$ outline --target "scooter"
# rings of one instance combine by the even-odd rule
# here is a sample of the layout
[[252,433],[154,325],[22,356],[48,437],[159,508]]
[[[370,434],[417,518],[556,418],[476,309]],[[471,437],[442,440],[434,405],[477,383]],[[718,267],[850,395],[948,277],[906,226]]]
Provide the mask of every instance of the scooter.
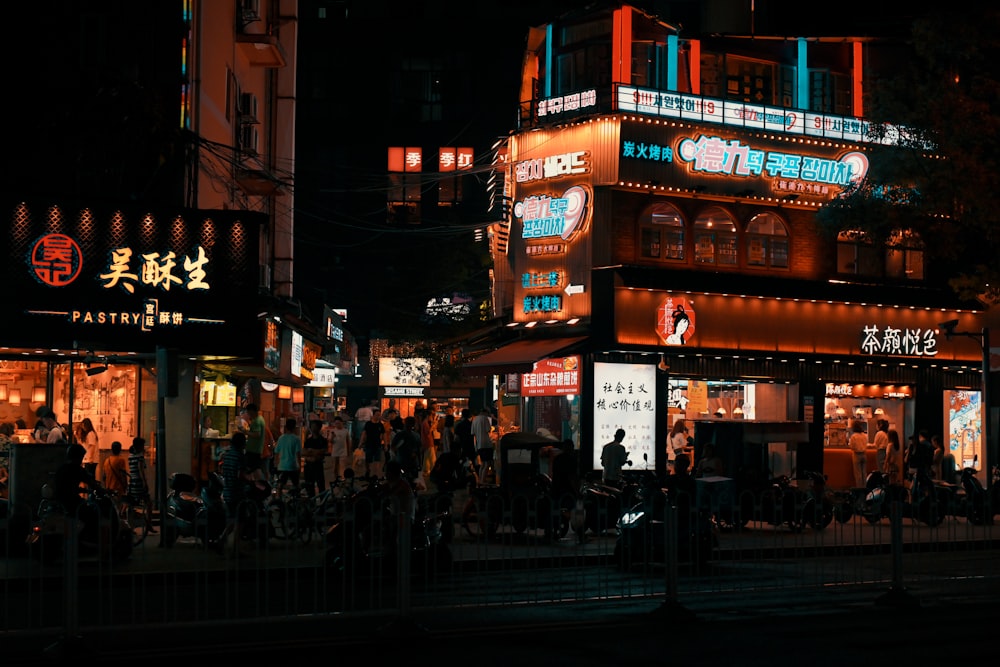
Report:
[[163,526],[164,534],[164,542],[167,547],[172,547],[179,537],[193,537],[198,539],[203,546],[220,549],[222,545],[220,539],[226,525],[226,511],[222,497],[222,479],[216,472],[211,474],[208,483],[204,485],[199,495],[195,493],[197,482],[192,476],[184,473],[174,473],[170,479],[170,490],[166,502],[166,519]]
[[[71,540],[77,544],[79,558],[106,558],[114,565],[130,559],[133,549],[133,530],[121,516],[115,495],[100,486],[91,490],[77,518],[69,516],[63,506],[54,500],[53,488],[46,483],[42,488],[42,498],[38,510],[38,519],[33,523],[26,541],[30,553],[48,565],[65,556],[65,546]],[[85,515],[91,515],[92,521],[84,520]]]
[[976,458],[973,462],[973,466],[964,468],[961,472],[961,485],[965,493],[965,515],[972,524],[977,525],[992,524],[994,515],[998,508],[995,502],[991,502],[991,498],[997,495],[997,485],[996,478],[998,469],[995,465],[993,471],[994,479],[992,488],[989,493],[975,475],[979,471],[975,468]]
[[689,563],[695,572],[704,571],[718,542],[717,530],[709,510],[695,505],[695,498],[690,498],[688,502],[679,502],[676,508],[672,507],[666,492],[660,491],[648,495],[622,514],[617,523],[617,537],[612,559],[619,569],[626,570],[635,564],[667,561],[667,551],[666,514],[668,506],[673,511],[676,524],[676,542],[678,562]]

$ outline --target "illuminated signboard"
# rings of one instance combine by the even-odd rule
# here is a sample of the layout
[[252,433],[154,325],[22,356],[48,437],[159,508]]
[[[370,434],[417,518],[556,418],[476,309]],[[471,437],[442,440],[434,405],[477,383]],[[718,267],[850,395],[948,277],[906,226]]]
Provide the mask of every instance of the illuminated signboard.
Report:
[[314,378],[314,372],[317,360],[322,356],[322,347],[318,344],[310,340],[303,340],[302,359],[300,372],[302,377],[311,380]]
[[597,93],[595,89],[590,89],[585,91],[549,98],[542,99],[537,102],[537,117],[542,118],[562,115],[583,110],[596,106],[597,100]]
[[580,394],[580,380],[579,373],[581,357],[577,355],[567,357],[546,359],[534,363],[532,372],[522,374],[520,383],[522,396],[567,396]]
[[657,407],[655,394],[656,366],[651,364],[630,364],[594,362],[593,400],[594,430],[593,469],[601,469],[600,457],[603,446],[612,440],[617,429],[622,428],[627,432],[623,443],[633,464],[632,469],[653,469],[655,465],[655,443]]
[[8,336],[8,343],[52,347],[68,340],[113,341],[117,349],[144,350],[160,345],[207,354],[233,354],[261,358],[262,338],[236,334],[248,331],[264,334],[251,304],[258,294],[259,270],[256,259],[257,229],[267,221],[264,214],[230,211],[131,209],[124,207],[101,209],[68,202],[34,202],[19,200],[0,203],[9,223],[7,240],[0,250],[0,277],[6,289],[7,310],[21,317],[20,326]]
[[276,373],[280,371],[280,332],[278,324],[272,320],[266,320],[265,325],[263,363],[266,369]]
[[858,142],[891,144],[898,143],[900,134],[898,130],[888,132],[886,138],[872,136],[869,123],[861,119],[772,107],[624,86],[618,86],[617,106],[619,110],[649,115],[684,119],[700,122],[713,123],[793,134],[830,138]]
[[694,335],[696,316],[693,301],[684,297],[672,296],[666,297],[657,308],[657,319],[656,330],[661,341],[667,345],[675,345],[680,346],[688,344]]
[[943,393],[948,417],[947,426],[947,449],[954,457],[956,464],[964,468],[977,467],[984,459],[984,453],[982,423],[982,401],[981,392],[977,391],[947,390]]
[[298,332],[293,330],[291,333],[291,353],[290,357],[291,363],[291,374],[295,377],[302,377],[303,343],[303,336]]
[[862,332],[861,347],[862,352],[872,355],[931,356],[937,356],[937,329],[901,328],[889,326],[865,325]]
[[379,364],[378,381],[380,386],[387,387],[430,387],[431,375],[431,369],[430,360],[423,358],[413,358],[379,357]]
[[695,138],[683,138],[678,145],[677,154],[678,160],[690,164],[691,171],[729,176],[759,177],[763,175],[772,178],[804,181],[811,184],[818,194],[830,193],[823,186],[833,186],[844,189],[864,178],[868,168],[868,159],[862,152],[849,152],[838,160],[789,152],[757,149],[736,139],[727,140],[717,136],[700,135]]

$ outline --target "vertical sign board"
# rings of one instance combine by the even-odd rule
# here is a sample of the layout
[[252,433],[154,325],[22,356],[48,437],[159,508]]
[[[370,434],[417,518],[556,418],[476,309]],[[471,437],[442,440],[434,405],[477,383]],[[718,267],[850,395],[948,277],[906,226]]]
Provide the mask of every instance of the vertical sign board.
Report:
[[613,440],[615,431],[620,428],[627,431],[623,443],[633,464],[630,469],[642,470],[655,468],[656,401],[655,391],[656,381],[656,367],[652,364],[635,364],[595,362],[593,393],[594,434],[593,469],[602,469],[600,460],[603,446]]

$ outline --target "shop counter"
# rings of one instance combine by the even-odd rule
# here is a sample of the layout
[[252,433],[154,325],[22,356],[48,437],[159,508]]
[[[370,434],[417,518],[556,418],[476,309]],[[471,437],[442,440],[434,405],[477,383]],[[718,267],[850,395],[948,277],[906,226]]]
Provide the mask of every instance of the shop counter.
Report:
[[[834,447],[826,447],[824,451],[823,470],[827,477],[827,487],[833,489],[855,488],[854,471],[854,452],[848,448]],[[877,466],[877,450],[873,447],[869,447],[866,452],[866,473],[875,470]]]

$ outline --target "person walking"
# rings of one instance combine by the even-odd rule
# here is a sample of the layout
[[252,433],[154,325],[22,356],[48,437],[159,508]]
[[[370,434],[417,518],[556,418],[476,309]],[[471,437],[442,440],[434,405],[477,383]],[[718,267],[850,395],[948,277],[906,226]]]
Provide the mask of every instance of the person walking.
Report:
[[884,465],[882,470],[886,477],[891,499],[905,500],[905,479],[904,452],[898,432],[894,429],[889,429],[886,433],[887,443]]
[[349,465],[350,454],[353,450],[353,443],[350,432],[346,427],[343,420],[340,416],[335,416],[328,437],[330,442],[331,474],[334,482],[341,478]]
[[861,488],[865,486],[866,472],[866,462],[868,442],[868,437],[864,430],[864,424],[859,418],[853,422],[852,429],[852,433],[847,444],[854,454],[854,472],[855,488]]
[[254,403],[248,403],[245,408],[247,425],[246,438],[246,462],[249,470],[256,475],[258,470],[263,475],[262,461],[266,426],[264,418],[260,415],[258,406]]
[[460,411],[460,416],[456,423],[454,428],[456,452],[459,456],[459,458],[465,461],[474,462],[476,457],[474,437],[472,431],[472,417],[470,409],[465,408]]
[[445,415],[441,433],[441,453],[444,454],[452,453],[455,441],[455,434],[454,430],[455,424],[455,419],[454,414],[449,413]]
[[674,423],[669,435],[666,448],[668,468],[672,469],[677,455],[684,452],[688,445],[688,438],[689,432],[684,419],[677,419]]
[[129,481],[128,494],[133,501],[141,503],[145,509],[143,514],[148,533],[153,535],[157,532],[152,525],[152,505],[147,477],[147,466],[145,458],[145,439],[137,435],[133,440],[129,453],[128,463],[129,469]]
[[232,556],[240,556],[240,546],[242,530],[240,518],[242,510],[241,506],[246,499],[246,486],[253,478],[247,467],[245,455],[246,441],[246,435],[241,432],[237,432],[232,435],[230,446],[222,455],[221,464],[221,472],[223,480],[222,496],[227,510],[227,524],[219,540],[220,545],[224,545],[227,538],[232,535],[233,543]]
[[285,420],[283,432],[279,437],[275,445],[276,470],[279,477],[278,482],[279,488],[283,488],[289,483],[296,489],[299,485],[302,453],[302,443],[296,431],[298,422],[293,418],[289,418]]
[[385,434],[385,428],[381,420],[381,412],[378,408],[374,408],[370,419],[365,422],[360,438],[358,446],[364,450],[365,460],[369,478],[381,478],[384,456],[383,442]]
[[128,494],[128,483],[129,477],[127,460],[122,454],[123,447],[121,441],[113,441],[110,450],[110,455],[105,459],[102,469],[102,478],[104,486],[109,490],[115,492],[121,497]]
[[325,489],[324,459],[328,453],[329,447],[329,442],[322,432],[322,422],[316,418],[309,422],[309,430],[303,446],[303,457],[305,461],[303,469],[303,477],[307,493],[311,498],[318,493],[322,493]]
[[621,476],[622,468],[628,461],[628,452],[622,443],[626,434],[625,429],[619,428],[615,433],[612,441],[604,445],[601,455],[601,463],[603,470],[603,483],[621,489]]
[[884,419],[879,419],[876,423],[876,432],[874,436],[873,443],[876,448],[876,470],[880,471],[884,471],[885,467],[886,451],[888,444],[888,438],[887,433],[889,425],[888,421]]
[[77,442],[85,447],[86,453],[83,462],[84,467],[90,475],[96,478],[97,474],[97,469],[100,458],[99,449],[99,440],[98,435],[93,425],[92,421],[88,416],[82,419],[77,431]]
[[436,448],[433,435],[432,414],[430,410],[426,409],[417,410],[416,416],[418,424],[418,430],[421,441],[421,468],[424,475],[428,475],[433,466],[436,461]]
[[484,482],[488,475],[494,471],[494,446],[491,436],[492,425],[491,414],[489,408],[483,408],[477,416],[472,420],[471,429],[475,444],[476,453],[480,461],[479,479]]

